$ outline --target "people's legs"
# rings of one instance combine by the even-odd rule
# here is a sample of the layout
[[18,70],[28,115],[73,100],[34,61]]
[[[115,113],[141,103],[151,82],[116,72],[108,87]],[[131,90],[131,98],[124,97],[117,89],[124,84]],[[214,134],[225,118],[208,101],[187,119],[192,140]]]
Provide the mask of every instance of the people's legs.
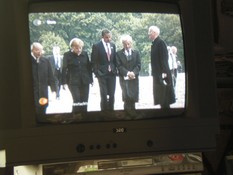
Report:
[[36,104],[36,121],[39,122],[43,122],[45,119],[46,110],[48,105],[44,105]]
[[124,102],[124,110],[135,110],[135,102],[129,99],[126,99]]
[[110,110],[114,110],[115,94],[116,81],[116,77],[115,75],[112,75],[108,76],[107,82],[108,94],[109,95],[108,108]]
[[176,83],[178,72],[178,70],[176,69],[174,69],[174,85],[173,83],[174,87],[176,87]]
[[79,112],[80,110],[80,104],[81,100],[79,99],[81,99],[80,94],[80,90],[78,86],[70,85],[69,87],[73,100],[73,107],[72,112]]
[[125,98],[124,105],[124,110],[129,110],[130,109],[129,105],[129,101],[126,99]]
[[87,110],[88,101],[89,91],[89,84],[86,84],[81,87],[80,88],[80,101],[82,102],[81,111],[86,112]]
[[174,79],[173,84],[175,96],[175,98],[177,98],[176,95],[176,84],[177,80],[178,70],[176,69],[174,69]]
[[54,76],[56,88],[56,98],[59,98],[60,97],[60,93],[61,79],[60,70],[55,70]]
[[160,104],[162,110],[163,109],[169,109],[170,108],[170,104],[169,104],[165,102],[162,104]]
[[153,76],[153,95],[154,105],[158,105],[159,103],[158,97],[157,94],[157,90],[158,92],[157,88],[158,90],[157,86],[158,88],[157,84],[158,84],[156,80],[156,78],[157,77]]
[[171,91],[173,91],[174,87],[171,85],[167,85],[165,86],[161,89],[161,93],[163,94],[160,105],[161,107],[161,109],[169,109],[170,107],[171,102],[170,104],[171,97],[170,94],[171,96]]
[[131,109],[134,110],[135,110],[135,102],[133,101],[131,101]]
[[40,115],[45,115],[46,114],[46,110],[48,105],[37,105],[36,108],[36,113]]
[[107,84],[106,77],[98,77],[99,86],[100,92],[100,97],[101,99],[100,104],[101,110],[105,110],[109,109],[107,107],[107,91],[108,93],[107,88]]
[[35,91],[34,89],[34,99],[35,109],[37,114],[44,115],[46,113],[46,109],[48,105],[47,104],[43,105],[40,104],[40,100],[41,96],[39,96],[39,92],[37,88]]
[[162,84],[157,77],[153,76],[153,91],[154,101],[154,105],[156,105],[160,104],[161,108],[170,108],[170,105],[168,101],[169,101],[167,94],[167,86]]

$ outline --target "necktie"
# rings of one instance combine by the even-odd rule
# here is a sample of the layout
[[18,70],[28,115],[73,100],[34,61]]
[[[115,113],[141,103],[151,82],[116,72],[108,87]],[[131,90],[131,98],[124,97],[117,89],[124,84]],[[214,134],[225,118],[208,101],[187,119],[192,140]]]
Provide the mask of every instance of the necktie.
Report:
[[59,68],[59,58],[57,57],[55,57],[55,65],[58,70]]
[[106,42],[107,52],[108,61],[110,61],[110,54],[111,56],[109,46]]
[[[106,43],[107,50],[107,54],[108,60],[110,62],[110,54],[111,56],[110,49],[108,43]],[[111,68],[110,64],[108,66],[108,70],[110,73],[111,69]]]
[[131,57],[129,49],[126,50],[127,54],[127,59],[128,61],[132,58]]

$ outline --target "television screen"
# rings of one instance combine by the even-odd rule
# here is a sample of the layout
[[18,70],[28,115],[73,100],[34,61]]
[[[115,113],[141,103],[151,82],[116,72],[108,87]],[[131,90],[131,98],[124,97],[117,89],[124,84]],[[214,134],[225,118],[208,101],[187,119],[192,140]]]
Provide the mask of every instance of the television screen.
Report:
[[[44,74],[38,79],[33,75],[40,76],[39,69],[45,69],[33,65],[32,69],[35,104],[36,108],[43,108],[44,112],[37,109],[36,113],[38,121],[55,122],[61,123],[87,121],[125,120],[149,118],[169,116],[174,117],[185,111],[186,91],[185,60],[182,25],[178,7],[174,5],[173,9],[176,13],[149,12],[136,12],[132,11],[124,12],[113,12],[109,11],[103,12],[69,12],[65,11],[61,12],[29,12],[29,21],[30,41],[31,45],[40,44],[41,50],[41,57],[49,61],[54,80],[48,79],[49,75]],[[115,66],[116,72],[112,71],[106,75],[100,75],[95,71],[96,67],[102,66],[106,63],[98,61],[108,53],[98,56],[100,51],[96,51],[95,46],[103,41],[102,31],[106,30],[110,32],[110,39],[109,43],[113,44],[112,51],[111,66]],[[159,38],[163,39],[166,48],[161,48],[158,58],[151,57],[153,41],[149,39],[148,29],[156,24],[160,31]],[[167,101],[171,98],[167,92],[163,95],[164,89],[172,88],[173,97],[174,99],[165,110],[158,100]],[[114,82],[109,82],[114,86],[106,89],[113,92],[104,95],[102,79],[106,79],[109,75]],[[162,88],[154,91],[159,84],[152,79],[161,76]],[[128,61],[125,52],[127,47],[131,49],[132,59]],[[47,80],[46,93],[38,91]],[[135,78],[130,80],[126,73],[131,71],[135,74]],[[158,69],[158,64],[161,64],[161,71],[154,76],[154,69]],[[113,105],[111,109],[103,107],[104,100],[107,100],[106,105]],[[161,59],[163,63],[158,62],[154,63],[152,59]],[[167,78],[162,79],[162,73],[166,74]],[[35,55],[32,48],[33,61],[35,59]],[[128,37],[130,41],[121,41]],[[129,42],[130,46],[126,46],[124,42]],[[76,47],[80,47],[81,51],[76,51]],[[167,53],[163,56],[164,49]],[[104,48],[103,44],[100,49]],[[39,62],[38,65],[43,64]]]
[[0,30],[2,59],[0,73],[3,83],[0,87],[1,104],[0,115],[0,151],[5,150],[7,166],[29,164],[38,164],[84,160],[92,160],[150,156],[161,153],[165,154],[185,152],[201,152],[205,150],[213,150],[216,146],[216,134],[218,130],[218,123],[213,52],[212,42],[211,1],[194,0],[76,0],[13,0],[4,2],[0,1],[0,11],[3,24]]

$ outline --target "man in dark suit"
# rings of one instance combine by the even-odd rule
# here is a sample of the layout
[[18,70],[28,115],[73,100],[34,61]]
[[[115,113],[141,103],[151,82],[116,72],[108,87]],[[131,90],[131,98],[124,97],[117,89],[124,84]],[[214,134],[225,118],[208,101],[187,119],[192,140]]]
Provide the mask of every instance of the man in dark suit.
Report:
[[42,56],[43,52],[43,46],[39,43],[36,42],[31,45],[31,51],[32,71],[33,84],[34,92],[34,98],[36,110],[37,117],[37,121],[40,121],[43,116],[46,112],[46,109],[48,105],[49,100],[48,99],[48,86],[50,86],[51,90],[54,93],[51,95],[55,95],[56,89],[54,78],[51,66],[48,60]]
[[123,49],[119,50],[116,54],[117,67],[119,72],[119,76],[120,84],[122,91],[122,99],[124,102],[124,109],[127,110],[135,110],[135,103],[138,102],[139,98],[139,74],[141,67],[141,61],[139,53],[137,50],[132,49],[132,41],[133,43],[132,37],[128,35],[125,35],[121,37],[121,41],[123,45]]
[[62,69],[62,65],[63,61],[62,60],[62,56],[60,54],[60,47],[58,46],[54,46],[53,49],[53,56],[52,56],[48,58],[51,65],[55,81],[57,91],[56,92],[56,99],[60,99],[60,91],[61,83]]
[[93,71],[98,80],[99,84],[101,101],[100,103],[101,109],[102,111],[107,110],[113,110],[114,108],[115,93],[116,79],[117,70],[116,67],[116,60],[115,56],[116,50],[116,46],[111,41],[111,32],[108,30],[103,30],[102,33],[102,40],[93,45],[92,49],[91,60],[93,68]]
[[175,101],[175,97],[172,79],[171,72],[169,68],[168,59],[168,55],[167,46],[165,42],[159,37],[160,31],[160,29],[156,26],[151,26],[148,32],[149,38],[152,42],[151,51],[151,64],[153,80],[153,87],[154,103],[155,105],[160,104],[161,108],[165,109],[170,108],[170,104],[174,103]]

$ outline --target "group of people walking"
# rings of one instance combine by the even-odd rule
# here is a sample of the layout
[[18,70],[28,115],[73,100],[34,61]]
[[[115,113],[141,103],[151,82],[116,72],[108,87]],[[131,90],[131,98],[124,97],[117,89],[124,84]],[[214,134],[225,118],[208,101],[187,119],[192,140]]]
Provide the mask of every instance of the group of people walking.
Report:
[[[119,76],[119,81],[122,92],[122,98],[125,110],[135,110],[135,104],[139,99],[139,73],[141,69],[141,60],[139,52],[132,47],[133,41],[132,37],[128,35],[124,35],[121,37],[122,49],[116,52],[116,46],[111,40],[112,36],[110,30],[102,30],[102,40],[92,45],[91,59],[83,48],[84,44],[82,40],[78,38],[73,38],[70,42],[70,50],[64,53],[63,58],[60,58],[59,49],[57,46],[53,48],[53,57],[46,59],[48,58],[43,57],[43,46],[39,43],[36,42],[31,45],[31,52],[33,75],[34,96],[37,113],[41,115],[45,114],[49,102],[48,97],[48,87],[50,86],[53,95],[58,99],[60,98],[60,88],[69,89],[73,99],[73,108],[72,112],[86,112],[87,110],[88,100],[90,85],[93,84],[93,72],[98,81],[100,92],[100,105],[101,111],[114,110],[116,82],[116,77]],[[149,38],[152,42],[151,49],[151,64],[153,80],[153,87],[154,105],[160,104],[161,108],[169,108],[171,104],[175,102],[175,94],[173,86],[172,75],[169,66],[169,57],[166,43],[159,37],[160,31],[157,26],[151,26],[148,31]]]

